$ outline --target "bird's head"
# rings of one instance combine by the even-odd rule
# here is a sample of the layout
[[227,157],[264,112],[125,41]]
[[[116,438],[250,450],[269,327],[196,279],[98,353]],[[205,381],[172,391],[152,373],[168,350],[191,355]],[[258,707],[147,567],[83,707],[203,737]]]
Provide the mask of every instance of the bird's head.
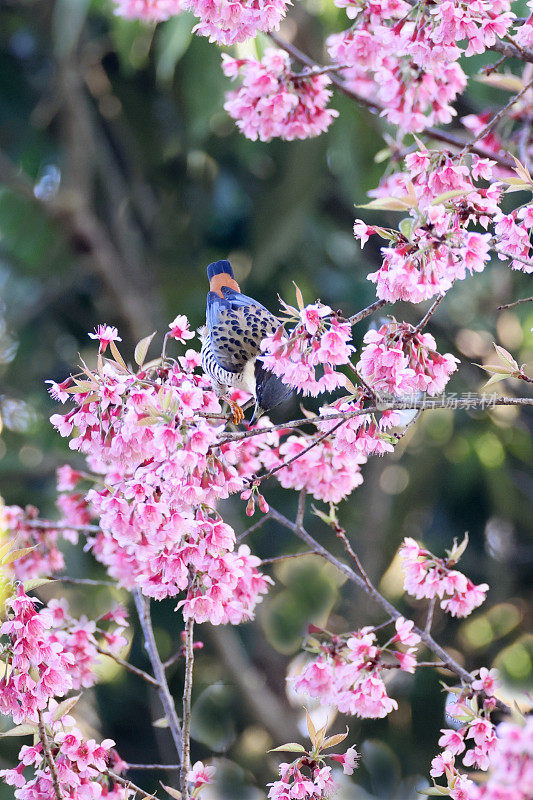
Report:
[[240,288],[234,277],[233,270],[228,260],[219,260],[208,265],[207,270],[207,274],[210,285],[210,291],[216,292],[221,297],[223,297],[222,291],[222,287],[227,287],[240,293]]
[[284,402],[291,396],[292,390],[288,385],[282,382],[280,378],[264,368],[261,361],[255,360],[255,367],[256,387],[255,391],[256,403],[250,424],[254,423],[265,413]]

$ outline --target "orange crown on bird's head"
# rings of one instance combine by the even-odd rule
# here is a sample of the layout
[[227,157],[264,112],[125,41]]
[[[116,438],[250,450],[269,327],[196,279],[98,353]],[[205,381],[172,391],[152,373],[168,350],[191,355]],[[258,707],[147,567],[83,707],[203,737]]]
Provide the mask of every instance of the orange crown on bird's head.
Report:
[[210,282],[210,290],[216,293],[221,297],[223,296],[221,289],[225,286],[240,293],[240,288],[238,284],[234,279],[233,270],[228,260],[220,260],[210,264],[207,268],[207,275]]

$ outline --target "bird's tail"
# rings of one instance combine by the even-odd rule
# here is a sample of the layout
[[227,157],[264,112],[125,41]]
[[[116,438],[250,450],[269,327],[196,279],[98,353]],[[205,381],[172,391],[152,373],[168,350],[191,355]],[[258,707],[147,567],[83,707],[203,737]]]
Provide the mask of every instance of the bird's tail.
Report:
[[208,265],[207,270],[207,275],[210,282],[210,290],[217,293],[221,297],[223,296],[221,290],[224,285],[240,293],[240,288],[238,284],[234,279],[233,270],[228,260],[219,260]]

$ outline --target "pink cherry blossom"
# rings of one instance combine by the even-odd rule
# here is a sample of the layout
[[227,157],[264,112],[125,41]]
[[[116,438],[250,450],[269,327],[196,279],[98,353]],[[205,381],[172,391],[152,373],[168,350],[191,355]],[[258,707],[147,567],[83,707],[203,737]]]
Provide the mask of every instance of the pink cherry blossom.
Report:
[[89,333],[88,336],[93,339],[97,339],[100,343],[99,352],[104,353],[111,341],[118,342],[123,340],[118,336],[118,332],[116,328],[105,324],[101,324],[95,329],[95,333]]
[[116,5],[115,14],[130,19],[140,19],[146,21],[163,21],[182,12],[187,6],[186,0],[112,0]]
[[289,55],[284,51],[267,48],[261,61],[248,58],[235,59],[223,54],[223,73],[232,78],[242,76],[242,85],[238,90],[227,93],[225,108],[247,138],[254,140],[269,141],[276,136],[288,141],[313,137],[325,131],[338,114],[336,110],[326,108],[332,92],[327,88],[331,81],[326,75],[296,76],[291,72]]

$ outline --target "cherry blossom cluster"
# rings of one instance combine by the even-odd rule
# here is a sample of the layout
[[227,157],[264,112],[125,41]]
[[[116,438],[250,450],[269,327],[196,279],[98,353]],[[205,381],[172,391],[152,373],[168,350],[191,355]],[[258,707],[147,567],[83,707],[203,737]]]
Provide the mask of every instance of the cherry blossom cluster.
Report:
[[63,536],[70,536],[68,531],[51,528],[40,528],[32,526],[32,522],[38,517],[38,509],[33,506],[28,506],[24,509],[18,506],[5,506],[0,497],[0,533],[7,538],[13,539],[16,543],[17,548],[30,550],[9,565],[9,570],[13,577],[22,580],[48,575],[61,571],[64,567],[64,558],[62,552],[57,548],[58,540]]
[[[282,301],[288,319],[274,334],[263,339],[261,346],[264,353],[262,357],[265,368],[277,375],[286,383],[306,395],[316,396],[321,393],[331,391],[345,384],[345,377],[340,373],[335,371],[335,367],[349,362],[354,347],[348,343],[352,336],[350,322],[340,322],[333,313],[330,307],[319,302],[305,307],[299,295],[299,310]],[[318,378],[316,372],[317,367],[323,367],[323,374]],[[285,326],[293,324],[287,331]]]
[[[56,768],[60,790],[65,800],[73,800],[105,798],[109,800],[125,800],[134,796],[134,792],[114,781],[108,774],[110,769],[116,774],[123,772],[127,765],[122,761],[114,749],[115,742],[111,739],[105,739],[99,744],[93,739],[86,739],[77,726],[73,717],[62,712],[62,707],[51,699],[48,710],[42,715],[49,746]],[[42,742],[30,746],[24,745],[19,752],[20,762],[16,768],[0,770],[0,775],[7,784],[15,787],[14,797],[18,800],[56,800],[57,796],[54,786],[52,774]],[[32,767],[32,778],[27,778],[23,773]]]
[[331,81],[325,74],[296,74],[292,72],[288,54],[282,50],[267,48],[261,61],[250,58],[234,58],[223,54],[223,70],[225,75],[233,79],[240,75],[243,83],[238,90],[227,93],[224,107],[245,136],[252,140],[268,141],[277,136],[288,141],[313,137],[327,130],[333,119],[339,114],[336,110],[326,108],[332,92],[327,87]]
[[383,262],[379,270],[368,275],[368,279],[376,284],[378,297],[389,301],[404,300],[417,303],[448,291],[455,281],[464,279],[466,275],[481,272],[490,258],[491,234],[467,229],[470,225],[487,229],[488,225],[501,219],[502,215],[498,205],[503,191],[499,183],[490,183],[484,187],[478,185],[478,181],[490,182],[493,172],[493,162],[473,156],[467,162],[457,160],[446,152],[423,150],[405,156],[405,171],[386,183],[376,200],[371,202],[368,207],[398,210],[409,210],[409,216],[400,223],[398,231],[369,226],[360,220],[355,221],[354,234],[363,247],[370,235],[377,234],[388,240],[389,244],[382,248]]
[[21,582],[17,587],[16,593],[6,600],[7,619],[1,626],[3,659],[10,666],[0,681],[0,713],[10,715],[16,724],[26,721],[36,722],[40,711],[44,710],[51,698],[64,696],[73,686],[72,673],[75,663],[75,656],[49,633],[52,626],[52,612],[46,608],[36,611],[37,600],[28,597]]
[[364,343],[357,369],[367,384],[376,392],[399,395],[421,391],[432,395],[441,394],[451,375],[457,368],[458,359],[450,353],[440,355],[436,349],[436,342],[431,334],[418,331],[407,323],[399,323],[395,320],[384,324],[377,330],[371,330],[364,336]]
[[[97,481],[79,501],[78,494],[71,509],[98,521],[97,533],[89,533],[88,540],[95,557],[106,565],[111,576],[129,589],[140,587],[145,594],[159,599],[186,592],[186,598],[180,601],[184,616],[213,623],[238,622],[252,617],[253,609],[271,581],[258,571],[259,560],[244,545],[235,551],[235,532],[214,510],[218,501],[244,488],[244,482],[262,466],[262,455],[279,439],[271,434],[217,446],[225,424],[216,418],[222,409],[206,378],[193,372],[199,364],[199,354],[191,349],[177,361],[162,362],[148,371],[141,366],[152,337],[138,344],[136,353],[139,369],[135,372],[127,367],[115,344],[119,339],[115,329],[101,325],[96,332],[99,350],[98,369],[72,381],[62,390],[77,401],[74,409],[63,415],[54,415],[51,420],[63,436],[75,434],[70,443],[71,448],[83,452]],[[192,336],[185,316],[171,322],[169,335],[182,343]],[[76,476],[62,474],[63,485],[74,487]],[[69,500],[59,504],[64,512],[70,508]],[[103,358],[108,346],[115,358]]]
[[476,585],[462,573],[454,568],[466,546],[467,538],[458,546],[449,551],[446,559],[439,558],[420,546],[414,539],[406,536],[399,551],[405,577],[404,587],[407,592],[418,599],[439,597],[441,608],[456,617],[465,617],[484,602],[489,586],[484,583]]
[[[439,743],[444,750],[433,759],[430,773],[433,779],[444,777],[448,786],[435,784],[439,793],[448,794],[455,800],[525,800],[531,797],[533,770],[533,759],[531,740],[533,730],[532,717],[525,719],[522,724],[504,722],[495,727],[490,718],[496,704],[494,693],[498,675],[497,670],[482,668],[477,679],[473,681],[469,691],[460,693],[456,701],[447,706],[447,715],[457,721],[457,727],[442,730]],[[480,785],[462,772],[457,764],[459,757],[465,767],[489,772]]]
[[200,20],[193,30],[200,35],[208,37],[210,41],[225,45],[232,45],[254,37],[259,33],[278,29],[281,21],[285,16],[290,0],[255,0],[251,2],[244,0],[114,0],[116,5],[115,14],[130,19],[139,19],[149,22],[153,21],[158,22],[163,21],[184,11],[191,11]]
[[281,21],[285,16],[290,0],[255,0],[251,2],[243,0],[191,0],[186,0],[188,9],[192,11],[200,20],[193,30],[200,35],[208,37],[210,41],[223,45],[233,45],[255,36],[260,32],[266,32],[278,29]]
[[382,116],[405,132],[421,131],[432,124],[450,122],[456,112],[451,104],[467,85],[466,74],[457,62],[464,50],[456,44],[464,40],[468,43],[465,54],[469,56],[484,51],[507,33],[514,19],[509,1],[464,3],[447,0],[435,6],[412,5],[402,0],[389,0],[368,3],[361,0],[335,0],[336,5],[345,9],[351,24],[347,30],[330,36],[327,43],[332,60],[342,68],[342,75],[349,87],[361,96],[380,103],[384,108]]
[[[95,670],[96,663],[100,658],[100,651],[105,651],[117,656],[128,643],[123,634],[127,623],[127,610],[119,605],[96,621],[88,619],[84,616],[79,619],[72,617],[69,613],[68,601],[63,598],[61,600],[51,599],[47,606],[52,615],[49,641],[60,645],[63,651],[72,655],[73,663],[69,673],[73,689],[87,688],[93,686],[98,680]],[[111,621],[114,627],[106,630],[101,627],[101,623]]]
[[321,632],[321,640],[310,639],[307,644],[308,649],[318,654],[294,680],[294,688],[298,691],[319,699],[323,705],[336,707],[340,712],[365,718],[382,718],[397,708],[397,702],[388,696],[382,672],[396,668],[413,673],[416,667],[416,649],[421,639],[413,630],[414,622],[399,617],[395,622],[396,633],[383,645],[378,646],[376,633],[372,627],[366,627],[352,633],[340,636]]
[[268,796],[272,800],[285,800],[313,798],[328,798],[336,791],[337,785],[334,779],[331,766],[325,764],[327,758],[342,765],[344,774],[351,775],[358,766],[359,755],[355,747],[351,747],[343,754],[324,753],[347,739],[348,732],[326,737],[327,724],[317,730],[308,712],[306,712],[308,733],[312,746],[308,752],[301,744],[289,743],[273,749],[277,752],[288,752],[298,754],[293,763],[280,763],[279,770],[280,780],[267,785],[271,787]]
[[186,0],[112,0],[116,5],[115,14],[128,19],[141,19],[145,21],[151,21],[160,22],[180,13],[186,9]]

